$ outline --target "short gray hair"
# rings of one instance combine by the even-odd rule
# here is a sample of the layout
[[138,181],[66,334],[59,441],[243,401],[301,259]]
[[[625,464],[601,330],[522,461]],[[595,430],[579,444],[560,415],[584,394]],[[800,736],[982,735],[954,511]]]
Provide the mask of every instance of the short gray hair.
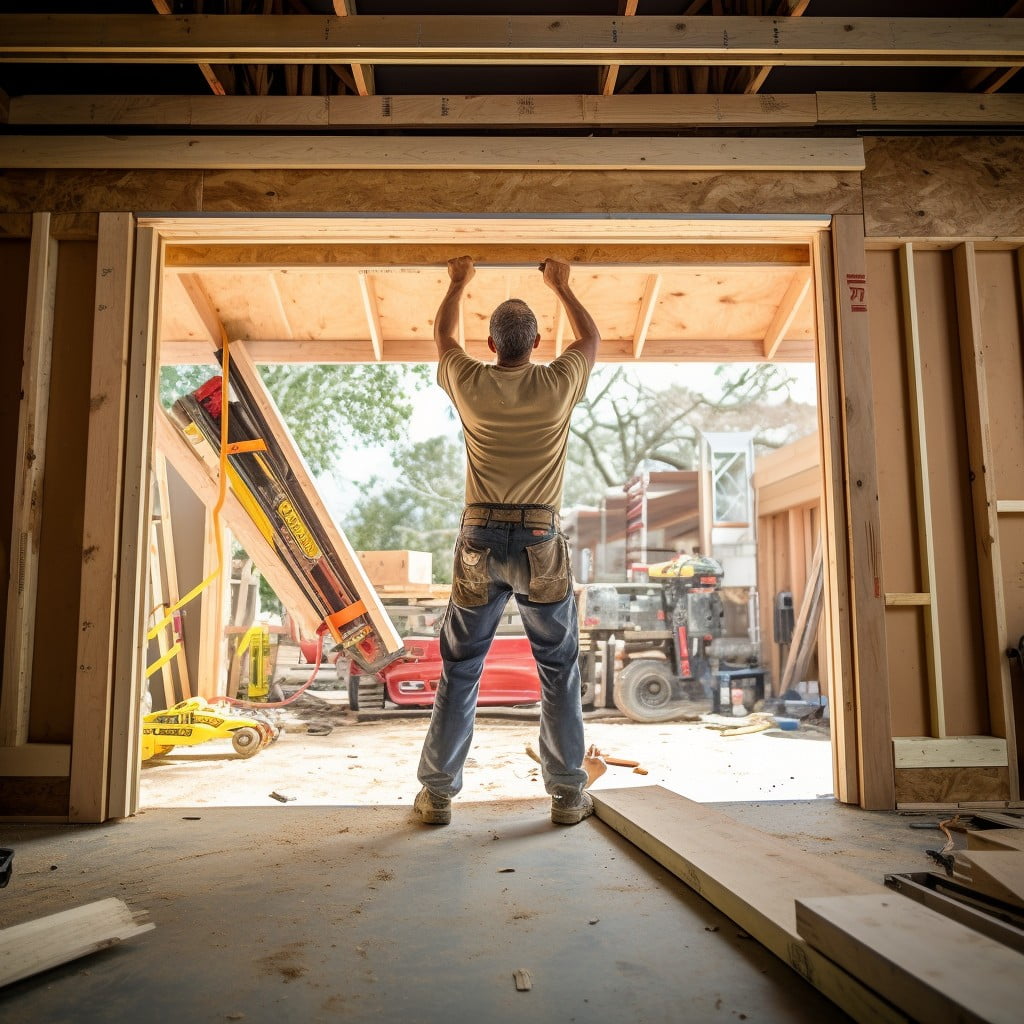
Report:
[[516,361],[528,354],[533,347],[538,335],[538,326],[535,314],[523,300],[511,298],[498,305],[492,314],[489,324],[489,332],[499,355],[505,360]]

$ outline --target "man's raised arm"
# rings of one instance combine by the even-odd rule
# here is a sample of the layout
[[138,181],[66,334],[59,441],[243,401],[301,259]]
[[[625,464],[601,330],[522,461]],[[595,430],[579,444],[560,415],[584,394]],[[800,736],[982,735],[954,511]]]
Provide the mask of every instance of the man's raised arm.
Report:
[[434,322],[434,337],[437,348],[438,360],[447,350],[460,348],[456,337],[459,309],[465,289],[475,272],[472,258],[467,255],[448,260],[450,283],[448,290],[441,303]]
[[589,366],[593,368],[600,340],[600,335],[594,320],[569,287],[570,267],[568,263],[548,258],[541,265],[545,283],[556,293],[566,312],[576,340],[566,351],[574,349],[581,352],[587,360]]

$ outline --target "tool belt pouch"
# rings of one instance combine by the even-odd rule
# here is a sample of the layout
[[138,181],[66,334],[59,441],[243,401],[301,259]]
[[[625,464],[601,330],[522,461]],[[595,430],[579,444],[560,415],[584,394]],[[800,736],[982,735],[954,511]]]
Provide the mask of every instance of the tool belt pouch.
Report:
[[526,549],[529,561],[530,577],[528,596],[530,601],[538,603],[555,603],[564,599],[569,592],[571,580],[567,543],[562,534],[558,534],[548,540],[530,546]]
[[468,608],[484,606],[487,602],[489,586],[488,563],[489,549],[474,547],[460,538],[456,546],[454,561],[451,597],[454,604]]

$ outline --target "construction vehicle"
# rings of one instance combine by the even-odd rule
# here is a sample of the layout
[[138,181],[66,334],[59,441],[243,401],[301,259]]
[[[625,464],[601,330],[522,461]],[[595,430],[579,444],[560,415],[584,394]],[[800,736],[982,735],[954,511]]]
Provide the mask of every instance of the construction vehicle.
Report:
[[713,643],[723,632],[724,608],[720,591],[723,575],[722,565],[710,557],[688,556],[647,568],[648,580],[636,583],[589,584],[582,587],[578,596],[581,649],[580,659],[584,706],[616,707],[628,717],[641,722],[663,721],[676,716],[680,698],[708,696],[718,669]]
[[269,720],[256,714],[235,715],[223,707],[215,707],[201,697],[183,700],[171,708],[146,714],[142,721],[141,755],[143,762],[179,746],[191,746],[217,739],[230,739],[234,750],[241,758],[250,758],[276,739],[279,731]]

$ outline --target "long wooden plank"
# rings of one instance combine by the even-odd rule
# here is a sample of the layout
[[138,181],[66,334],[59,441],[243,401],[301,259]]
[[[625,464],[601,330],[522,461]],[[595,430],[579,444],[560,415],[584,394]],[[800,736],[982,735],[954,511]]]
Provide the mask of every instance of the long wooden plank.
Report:
[[1003,66],[1024,63],[1024,32],[1015,23],[972,18],[799,18],[645,16],[637,19],[600,16],[474,16],[261,16],[197,15],[158,19],[145,15],[11,15],[0,16],[0,60],[25,62],[180,63],[299,63],[553,65],[563,64],[872,66],[876,65]]
[[920,737],[897,737],[893,739],[894,762],[896,769],[934,767],[969,767],[1006,766],[1008,762],[1005,738],[984,736],[955,736],[942,738]]
[[797,930],[795,902],[796,896],[877,894],[885,889],[832,864],[828,859],[807,855],[785,842],[734,821],[726,815],[657,786],[592,792],[598,817],[652,857],[728,916],[859,1022],[908,1019],[877,997],[869,987],[841,969],[802,940]]
[[824,232],[815,241],[812,267],[816,294],[819,435],[822,490],[821,508],[823,547],[824,621],[827,657],[821,660],[826,671],[833,732],[833,770],[836,796],[844,803],[859,803],[860,797],[856,719],[856,699],[850,619],[850,589],[847,538],[848,525],[842,453],[842,388],[837,339],[836,288],[832,265],[831,237]]
[[132,264],[135,230],[132,214],[110,212],[99,217],[88,433],[81,572],[69,815],[71,821],[101,822],[107,817],[107,781],[115,657],[117,592],[120,566],[120,530],[129,364]]
[[13,492],[15,499],[10,546],[10,579],[8,591],[3,672],[4,684],[0,693],[0,746],[15,746],[27,742],[29,718],[41,519],[42,488],[46,461],[47,425],[58,246],[51,236],[51,214],[33,214],[24,342],[21,364],[21,403],[18,416],[18,433]]
[[137,811],[140,762],[138,747],[145,652],[146,581],[148,558],[148,533],[151,511],[151,491],[149,480],[152,440],[152,412],[158,379],[157,328],[159,317],[158,285],[161,243],[154,229],[137,229],[134,261],[133,300],[126,400],[123,484],[118,583],[116,651],[112,701],[109,781],[107,809],[110,817],[125,817]]
[[863,218],[846,215],[834,218],[835,268],[839,298],[837,313],[844,411],[843,433],[850,529],[851,612],[855,642],[856,685],[861,805],[868,809],[889,809],[896,803],[892,762],[890,700],[884,615],[885,607],[881,584],[880,519],[869,339],[868,306]]
[[338,136],[155,135],[151,136],[51,135],[7,135],[0,137],[0,166],[7,168],[242,169],[255,168],[348,170],[370,168],[402,168],[464,170],[496,168],[512,170],[549,169],[659,171],[860,171],[865,167],[863,145],[859,139],[803,138],[799,139],[546,137],[453,136],[449,137]]
[[929,693],[929,709],[933,736],[943,737],[947,734],[940,641],[939,599],[936,589],[938,581],[932,515],[932,499],[930,483],[923,361],[918,319],[918,306],[913,245],[906,242],[899,251],[908,393],[907,400],[914,453],[914,489],[917,518],[917,534],[921,593],[930,595],[924,619],[926,670]]
[[969,482],[974,512],[974,546],[976,554],[991,728],[994,734],[1006,738],[1010,770],[1010,798],[1016,800],[1021,794],[1018,766],[1018,739],[1015,734],[1013,710],[1014,697],[1009,662],[1004,653],[1008,638],[994,470],[993,443],[989,410],[986,359],[982,328],[981,306],[973,242],[966,242],[954,249],[954,268],[970,476]]
[[[839,124],[922,126],[934,125],[963,126],[1003,125],[1007,127],[1024,124],[1024,95],[1006,94],[995,96],[970,93],[884,92],[817,92],[817,122],[822,125]],[[12,101],[12,116],[17,101]]]
[[293,439],[272,397],[266,389],[256,366],[246,350],[245,343],[237,342],[231,346],[232,369],[246,384],[269,428],[286,459],[295,481],[316,515],[343,567],[359,591],[357,596],[365,603],[367,617],[378,632],[383,646],[388,652],[400,650],[402,644],[393,624],[368,579],[360,560],[326,508],[304,459]]
[[1009,1024],[1020,1021],[1020,981],[1024,974],[1024,955],[924,906],[892,893],[797,898],[796,906],[798,932],[810,945],[856,977],[869,979],[873,988],[915,1020],[931,1022]]
[[155,924],[148,922],[146,913],[133,913],[122,900],[109,898],[0,930],[0,987],[106,948],[153,929]]

